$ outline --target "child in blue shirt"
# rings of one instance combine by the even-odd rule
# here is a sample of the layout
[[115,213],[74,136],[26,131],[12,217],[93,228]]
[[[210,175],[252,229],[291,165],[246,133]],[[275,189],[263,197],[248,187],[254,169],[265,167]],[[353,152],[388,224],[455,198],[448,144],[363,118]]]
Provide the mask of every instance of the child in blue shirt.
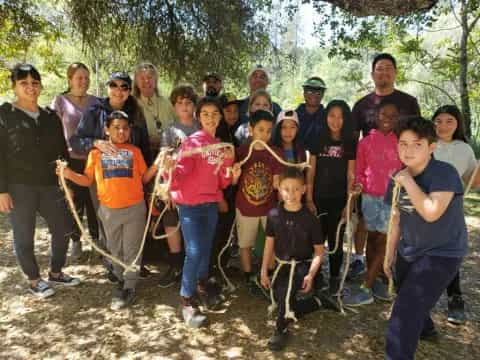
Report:
[[[442,293],[455,276],[467,249],[467,232],[463,207],[463,187],[462,182],[455,168],[447,163],[436,160],[432,157],[436,144],[436,136],[433,123],[419,117],[407,119],[398,123],[395,130],[399,140],[398,146],[399,156],[405,167],[395,174],[394,179],[401,187],[396,208],[393,212],[392,226],[383,270],[388,277],[392,277],[391,267],[396,254],[395,269],[397,292],[386,334],[386,359],[413,359],[419,339],[427,339],[437,335],[430,313]],[[391,181],[385,196],[385,202],[392,203],[393,180]]]

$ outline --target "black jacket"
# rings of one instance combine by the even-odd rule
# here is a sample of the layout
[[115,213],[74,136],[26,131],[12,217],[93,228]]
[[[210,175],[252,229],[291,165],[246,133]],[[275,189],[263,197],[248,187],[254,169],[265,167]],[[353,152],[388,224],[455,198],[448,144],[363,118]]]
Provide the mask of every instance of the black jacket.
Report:
[[53,110],[40,108],[40,113],[37,122],[23,111],[14,107],[9,103],[4,103],[0,108],[0,193],[8,193],[8,184],[49,185],[58,185],[57,177],[55,173],[55,160],[62,158],[68,160],[69,157],[63,131],[61,120]]
[[[94,141],[98,139],[106,139],[106,137],[104,129],[108,115],[113,111],[109,103],[108,98],[102,98],[99,104],[95,104],[84,112],[81,118],[75,134],[70,139],[70,143],[74,151],[79,154],[87,155],[93,147]],[[140,148],[147,165],[151,165],[152,161],[152,156],[149,143],[147,127],[143,113],[138,105],[133,103],[135,101],[132,96],[126,103],[122,111],[126,112],[131,119],[133,119],[133,123],[130,142],[134,145]]]

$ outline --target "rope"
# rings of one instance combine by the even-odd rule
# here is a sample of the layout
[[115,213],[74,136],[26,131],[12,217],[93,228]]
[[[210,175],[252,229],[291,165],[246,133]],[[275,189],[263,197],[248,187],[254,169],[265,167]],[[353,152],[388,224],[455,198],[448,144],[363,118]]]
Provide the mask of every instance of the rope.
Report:
[[465,189],[464,194],[465,195],[467,195],[471,189],[472,186],[478,172],[480,167],[480,161],[478,161],[476,166],[473,172]]
[[[384,261],[384,265],[386,264],[386,260],[390,257],[390,247],[389,245],[391,241],[393,229],[393,223],[394,213],[397,207],[401,186],[398,182],[394,182],[394,186],[392,192],[392,199],[390,216],[388,224],[388,228],[386,242],[386,252]],[[393,278],[389,276],[388,281],[388,292],[391,297],[394,292],[394,287]]]
[[295,274],[295,269],[298,264],[309,260],[298,261],[294,259],[290,260],[282,260],[276,257],[275,258],[278,265],[272,277],[270,288],[270,293],[271,305],[267,308],[270,315],[277,308],[277,304],[274,298],[273,289],[275,281],[281,269],[285,265],[290,265],[290,269],[289,274],[287,291],[285,299],[285,312],[284,319],[291,319],[295,322],[298,321],[296,317],[294,312],[290,308],[290,300],[293,283],[293,279]]
[[217,260],[218,267],[226,283],[227,287],[227,291],[231,292],[235,291],[235,287],[226,274],[221,263],[221,259],[223,255],[223,254],[230,246],[233,240],[233,236],[235,227],[236,226],[236,222],[234,221],[231,228],[227,242],[223,248],[221,250],[218,255]]

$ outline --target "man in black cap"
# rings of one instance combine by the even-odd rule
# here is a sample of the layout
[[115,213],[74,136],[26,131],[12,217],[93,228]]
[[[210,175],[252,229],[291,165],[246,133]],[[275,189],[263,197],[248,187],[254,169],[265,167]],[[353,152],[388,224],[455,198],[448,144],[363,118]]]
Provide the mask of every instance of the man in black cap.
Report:
[[299,119],[299,129],[298,138],[309,150],[314,147],[320,133],[321,120],[325,114],[325,109],[321,102],[323,98],[326,88],[325,82],[319,77],[315,76],[309,78],[304,82],[303,87],[305,103],[300,104],[296,109]]
[[203,81],[203,85],[204,95],[210,97],[219,97],[222,90],[223,84],[222,85],[223,80],[221,75],[219,73],[215,72],[209,72],[204,76]]

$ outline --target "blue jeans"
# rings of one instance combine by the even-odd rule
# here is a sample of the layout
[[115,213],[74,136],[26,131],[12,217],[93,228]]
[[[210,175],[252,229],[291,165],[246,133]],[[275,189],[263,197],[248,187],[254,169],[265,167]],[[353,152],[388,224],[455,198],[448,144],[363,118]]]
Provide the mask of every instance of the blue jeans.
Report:
[[199,279],[206,279],[208,275],[211,249],[214,237],[218,219],[218,203],[206,203],[193,206],[177,205],[182,232],[185,244],[185,253],[186,253],[183,270],[180,295],[184,297],[192,297],[196,292],[197,284]]
[[407,262],[398,254],[395,267],[397,284],[397,296],[394,303],[386,334],[386,351],[385,358],[389,360],[413,360],[419,339],[422,332],[430,332],[435,328],[429,313],[436,304],[442,293],[455,276],[460,266],[462,258],[450,257],[440,257],[424,255],[412,262]]
[[34,251],[34,237],[37,211],[46,221],[51,235],[51,252],[50,267],[52,272],[56,273],[60,272],[65,264],[69,232],[71,229],[68,212],[64,199],[64,195],[61,191],[58,186],[42,186],[18,184],[8,184],[8,191],[12,199],[14,207],[10,214],[10,218],[13,230],[15,255],[22,270],[31,281],[40,278],[40,274]]

